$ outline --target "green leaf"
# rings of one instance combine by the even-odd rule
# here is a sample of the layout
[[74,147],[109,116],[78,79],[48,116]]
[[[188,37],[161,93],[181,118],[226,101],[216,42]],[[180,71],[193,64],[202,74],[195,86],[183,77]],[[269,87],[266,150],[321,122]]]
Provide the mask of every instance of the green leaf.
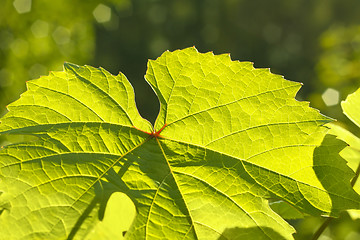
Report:
[[272,210],[273,210],[281,216],[282,218],[290,220],[295,219],[299,219],[304,218],[304,214],[302,213],[292,206],[283,201],[273,201],[275,202],[270,202],[269,205],[270,205]]
[[[359,174],[360,158],[360,139],[350,132],[342,127],[331,123],[326,125],[331,128],[330,129],[329,133],[335,135],[340,139],[344,141],[350,145],[346,147],[340,152],[340,156],[346,160],[347,161],[347,165],[355,172],[356,172],[357,178]],[[360,217],[360,210],[348,210],[348,212],[352,219],[359,219]],[[352,182],[354,190],[358,193],[360,193],[360,181],[353,179]]]
[[[348,145],[340,152],[340,156],[346,160],[347,161],[347,165],[355,172],[356,172],[360,162],[360,139],[356,136],[347,130],[340,126],[332,123],[326,125],[330,128],[329,134],[331,134],[335,135],[340,139],[347,143]],[[359,192],[360,194],[360,182],[357,181],[357,182],[354,187],[355,191]]]
[[[350,166],[356,173],[356,177],[353,184],[356,191],[360,194],[360,182],[356,181],[358,176],[360,173],[360,139],[356,136],[348,131],[340,127],[335,128],[333,125],[331,129],[344,141],[350,145],[342,151],[342,156],[348,161]],[[358,126],[360,127],[360,87],[357,91],[352,94],[348,95],[348,97],[341,104],[344,114]]]
[[359,127],[360,127],[360,87],[357,91],[349,95],[348,96],[345,101],[344,100],[341,104],[344,114]]
[[[134,221],[125,236],[129,239],[153,239],[157,238],[188,239],[292,239],[293,228],[269,207],[267,198],[275,196],[291,204],[299,210],[307,214],[336,216],[341,210],[359,207],[359,197],[352,189],[349,183],[332,180],[342,174],[350,178],[351,170],[334,167],[326,160],[336,157],[345,144],[337,139],[325,136],[327,129],[321,125],[330,121],[305,103],[293,99],[301,85],[270,73],[268,69],[254,69],[251,63],[232,61],[228,55],[200,54],[194,47],[173,52],[165,52],[159,59],[149,61],[146,79],[154,89],[160,101],[160,112],[153,129],[150,123],[140,117],[135,105],[133,89],[122,73],[115,77],[102,69],[65,64],[63,72],[54,72],[47,76],[27,83],[28,89],[18,100],[8,106],[9,112],[1,119],[0,132],[12,134],[28,134],[37,136],[39,140],[9,145],[0,152],[0,184],[2,213],[0,219],[0,239],[43,238],[49,239],[82,238],[96,236],[97,227],[103,219],[108,200],[116,192],[125,193],[134,203],[137,213]],[[119,215],[128,213],[117,210]]]
[[[349,166],[356,174],[352,180],[352,184],[354,189],[357,193],[360,193],[360,182],[358,179],[360,172],[360,139],[352,133],[340,126],[333,124],[328,124],[331,130],[329,132],[330,134],[334,134],[340,139],[346,142],[349,145],[341,151],[340,154],[347,162]],[[341,103],[342,108],[345,115],[358,126],[360,127],[360,88],[357,91],[347,96],[346,100]],[[349,210],[348,212],[353,219],[357,219],[360,218],[360,210]]]

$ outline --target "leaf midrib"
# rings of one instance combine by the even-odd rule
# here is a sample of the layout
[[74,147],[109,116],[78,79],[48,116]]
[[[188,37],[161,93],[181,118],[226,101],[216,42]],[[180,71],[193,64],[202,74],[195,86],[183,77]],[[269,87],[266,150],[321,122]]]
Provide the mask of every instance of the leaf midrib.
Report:
[[[132,152],[151,139],[149,137],[128,151],[126,152],[116,160],[115,160],[113,164],[112,164],[98,177],[97,178],[86,190],[84,190],[82,194],[76,199],[74,201],[69,207],[68,205],[68,209],[72,208],[76,202],[77,202],[83,197],[85,193],[89,191],[97,182],[101,180],[106,173],[110,170],[123,158],[128,154]],[[50,230],[49,232],[52,232],[53,230],[59,222],[63,222],[62,221],[60,218],[53,226]],[[68,214],[68,211],[64,211],[65,213],[62,219]]]
[[[229,196],[225,193],[221,191],[207,182],[202,179],[199,178],[192,175],[190,176],[189,174],[180,172],[181,171],[173,171],[173,170],[168,160],[164,150],[160,143],[159,139],[156,139],[159,146],[170,171],[169,174],[171,174],[177,186],[177,188],[186,207],[186,209],[188,213],[191,220],[191,227],[194,228],[194,232],[196,236],[198,239],[197,234],[194,225],[195,222],[191,214],[189,207],[188,207],[184,197],[182,194],[181,189],[174,174],[174,172],[178,173],[179,174],[183,174],[189,176],[198,180],[204,183],[216,191],[223,195],[232,202],[239,208],[247,215],[248,215],[251,220],[258,226],[263,233],[271,239],[258,223],[256,221],[252,216]],[[215,230],[214,230],[214,231],[218,232]]]
[[[224,107],[250,98],[257,97],[264,94],[271,93],[291,88],[297,88],[298,86],[294,84],[295,85],[292,85],[276,89],[269,90],[261,92],[260,93],[244,97],[239,98],[230,102],[225,103],[207,108],[194,113],[192,113],[177,119],[169,123],[167,123],[167,126],[169,126],[175,123],[187,118],[192,117],[195,115],[200,114],[204,112],[207,112],[214,109]],[[167,101],[167,106],[169,106],[169,104]],[[169,111],[166,111],[166,115],[168,112]]]
[[[358,204],[360,203],[358,202],[353,199],[345,197],[342,195],[336,194],[317,187],[318,186],[313,186],[308,183],[294,179],[289,176],[281,174],[257,164],[247,161],[249,159],[241,159],[235,156],[230,155],[226,153],[224,153],[214,149],[207,148],[203,146],[183,141],[176,140],[168,138],[165,139],[171,141],[178,143],[190,145],[192,146],[201,148],[205,150],[209,150],[217,153],[240,161],[238,162],[242,164],[245,162],[249,164],[273,173],[273,174],[277,174],[281,176],[297,183],[298,184],[299,183],[326,193],[329,193],[333,195],[341,198],[345,198],[345,199]],[[251,174],[247,172],[256,183],[260,186],[271,192],[277,196],[276,192],[275,192],[259,183],[255,178],[253,178]],[[304,145],[306,144],[301,145],[297,144],[298,145],[294,145],[284,146],[285,147],[318,147],[318,145]],[[314,208],[319,210],[325,213],[329,213],[328,211],[320,209],[314,205],[304,197],[308,203],[310,203]],[[243,166],[243,167],[246,172],[246,169],[244,165]],[[292,204],[296,205],[296,202]],[[299,192],[302,194],[301,190]],[[186,174],[188,173],[184,173],[182,174]],[[281,197],[282,199],[282,196],[278,196]]]
[[[109,122],[103,121],[71,121],[67,122],[47,123],[38,123],[30,119],[24,117],[14,116],[10,116],[6,119],[13,118],[18,118],[28,120],[34,122],[36,125],[22,127],[20,128],[13,129],[2,131],[0,131],[0,134],[9,133],[13,133],[20,132],[25,129],[30,128],[45,127],[49,127],[68,124],[68,125],[75,124],[85,124],[83,125],[90,124],[109,125],[113,125],[122,128],[122,127],[129,128],[136,128],[132,125],[122,125],[118,123]],[[27,134],[31,135],[35,135],[41,133],[45,133],[43,132],[38,132],[32,133],[34,132],[24,132]]]
[[[182,199],[185,206],[186,206],[186,210],[188,214],[191,221],[191,225],[189,230],[187,231],[190,232],[191,228],[194,228],[194,232],[196,237],[196,239],[198,239],[196,231],[194,227],[194,222],[186,202],[185,199],[180,190],[179,184],[178,184],[174,174],[172,168],[170,164],[163,148],[158,138],[156,138],[156,141],[162,153],[169,170],[169,174],[167,175],[171,174],[177,187],[177,189],[180,195],[181,195],[181,199]],[[147,234],[145,233],[146,238],[147,238]],[[146,229],[147,231],[147,227],[146,225]]]

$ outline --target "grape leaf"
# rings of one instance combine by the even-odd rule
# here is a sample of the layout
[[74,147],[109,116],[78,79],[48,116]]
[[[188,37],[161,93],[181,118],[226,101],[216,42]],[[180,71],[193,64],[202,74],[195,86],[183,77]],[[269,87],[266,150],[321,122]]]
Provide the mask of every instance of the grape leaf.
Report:
[[[341,151],[340,154],[347,162],[349,166],[356,174],[352,182],[354,189],[357,193],[360,193],[360,182],[358,178],[360,173],[360,139],[352,133],[340,126],[331,123],[327,125],[330,129],[329,133],[336,135],[340,139],[346,142],[349,145]],[[345,115],[358,126],[360,127],[360,87],[357,91],[349,95],[346,100],[341,103],[342,108]],[[348,212],[353,219],[356,219],[360,218],[360,210],[349,210]]]
[[273,201],[275,202],[270,202],[269,204],[272,210],[273,210],[277,213],[283,218],[289,220],[299,219],[304,218],[304,214],[299,211],[295,208],[283,201]]
[[351,94],[347,96],[346,100],[341,103],[342,108],[345,115],[359,127],[360,127],[360,87],[358,90]]
[[349,179],[352,171],[342,171],[326,162],[329,157],[336,156],[345,144],[334,138],[324,137],[327,131],[322,125],[331,121],[306,103],[293,99],[301,85],[270,73],[268,69],[254,69],[251,63],[232,61],[228,55],[200,54],[194,47],[172,52],[166,52],[156,60],[150,60],[145,78],[154,90],[160,100],[160,112],[153,128],[149,122],[140,116],[136,108],[133,89],[123,73],[114,76],[103,69],[65,63],[63,72],[55,72],[27,83],[28,90],[15,102],[8,106],[9,111],[1,120],[0,133],[35,135],[39,140],[6,146],[0,153],[0,183],[2,212],[0,218],[0,239],[42,238],[51,239],[77,239],[95,236],[99,225],[103,219],[107,203],[112,194],[119,192],[125,193],[135,205],[137,213],[133,223],[125,235],[127,239],[292,239],[293,228],[269,207],[267,198],[276,196],[307,214],[336,216],[341,210],[359,207],[359,197],[352,189],[349,182],[333,181],[334,177],[344,173]]
[[[359,170],[360,166],[360,139],[350,132],[342,127],[331,123],[326,125],[331,128],[330,129],[329,133],[336,135],[340,139],[344,141],[350,145],[346,147],[340,152],[340,156],[346,160],[348,165],[356,174],[356,178],[352,180],[352,184],[354,189],[357,193],[360,193],[360,181],[358,181]],[[360,210],[347,210],[352,219],[360,219]]]

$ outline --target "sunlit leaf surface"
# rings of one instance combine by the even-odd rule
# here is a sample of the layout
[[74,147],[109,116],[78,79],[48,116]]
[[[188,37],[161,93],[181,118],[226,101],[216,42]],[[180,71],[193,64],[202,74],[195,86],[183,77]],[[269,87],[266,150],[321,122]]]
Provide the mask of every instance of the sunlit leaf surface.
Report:
[[[349,180],[353,173],[337,155],[346,145],[332,136],[325,137],[328,128],[321,126],[330,121],[305,103],[293,99],[301,85],[270,73],[268,69],[254,69],[251,63],[232,61],[227,54],[215,56],[211,53],[201,54],[194,47],[173,52],[165,52],[159,59],[149,61],[145,78],[155,91],[160,101],[160,112],[154,127],[140,116],[136,108],[133,88],[122,73],[115,77],[103,69],[65,64],[63,72],[54,72],[47,76],[27,83],[28,89],[18,100],[8,106],[9,112],[1,119],[0,132],[12,134],[29,134],[37,136],[39,140],[9,145],[0,152],[1,196],[0,239],[57,239],[95,237],[103,231],[102,220],[115,217],[105,214],[108,200],[116,192],[125,193],[135,205],[137,214],[129,230],[125,232],[120,225],[119,231],[130,239],[292,239],[293,228],[269,207],[267,198],[274,197],[287,202],[306,214],[336,216],[341,210],[359,207],[359,196],[352,190]],[[129,214],[118,208],[117,215]]]
[[[345,129],[337,125],[333,124],[328,125],[331,129],[329,133],[336,135],[340,139],[346,142],[349,145],[341,151],[340,154],[347,162],[349,166],[356,174],[352,180],[352,184],[356,192],[360,194],[360,183],[359,179],[360,169],[360,139],[352,133]],[[344,114],[358,126],[360,127],[360,89],[355,92],[347,97],[341,104]],[[348,212],[353,219],[357,219],[360,218],[360,210],[349,210]]]

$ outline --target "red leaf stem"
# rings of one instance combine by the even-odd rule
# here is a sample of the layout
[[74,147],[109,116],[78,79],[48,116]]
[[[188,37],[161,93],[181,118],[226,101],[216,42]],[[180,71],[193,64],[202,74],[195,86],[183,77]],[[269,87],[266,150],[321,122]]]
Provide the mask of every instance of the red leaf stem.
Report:
[[164,125],[160,130],[156,131],[155,130],[152,132],[151,133],[140,129],[134,126],[132,127],[138,130],[151,136],[151,138],[155,138],[153,137],[158,138],[162,136],[160,134],[167,125],[168,124],[164,124]]

